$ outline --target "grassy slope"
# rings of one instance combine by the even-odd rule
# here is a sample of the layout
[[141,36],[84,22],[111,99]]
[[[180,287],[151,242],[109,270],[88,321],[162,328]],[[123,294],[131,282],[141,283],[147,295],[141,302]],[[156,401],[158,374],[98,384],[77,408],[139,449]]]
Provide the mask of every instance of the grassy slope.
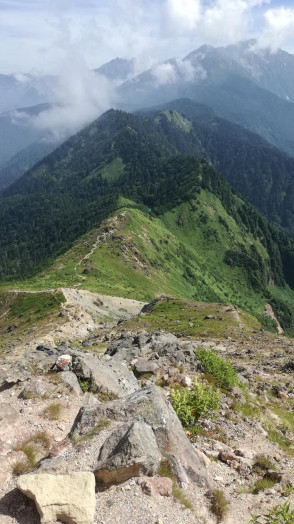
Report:
[[65,300],[63,294],[59,291],[52,291],[37,293],[26,293],[5,291],[2,289],[0,293],[0,352],[5,348],[8,342],[19,342],[22,337],[22,342],[34,332],[42,333],[50,331],[50,326],[56,324],[56,318]]
[[[106,294],[149,301],[162,293],[197,301],[233,303],[258,316],[262,313],[266,300],[262,295],[253,290],[248,281],[246,273],[242,268],[228,266],[223,260],[226,250],[242,245],[254,244],[265,261],[268,254],[259,243],[241,230],[232,217],[227,214],[219,200],[212,194],[206,191],[202,191],[193,203],[185,203],[157,218],[146,212],[133,207],[123,207],[111,218],[102,223],[99,229],[94,230],[77,241],[69,251],[57,259],[54,265],[34,278],[25,282],[14,284],[22,289],[47,289],[65,286],[76,286]],[[285,296],[291,302],[294,298],[294,293],[288,289],[276,288],[275,294]],[[132,204],[124,200],[121,204],[130,206]],[[182,225],[177,225],[181,216]]]

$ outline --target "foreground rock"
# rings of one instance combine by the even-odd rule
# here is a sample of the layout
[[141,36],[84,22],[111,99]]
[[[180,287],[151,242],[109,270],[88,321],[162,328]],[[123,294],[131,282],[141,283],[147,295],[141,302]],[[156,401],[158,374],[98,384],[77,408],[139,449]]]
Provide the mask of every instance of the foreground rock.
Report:
[[93,524],[95,509],[95,479],[93,473],[83,472],[79,472],[71,475],[60,475],[56,476],[48,474],[31,474],[20,477],[18,481],[18,487],[25,495],[34,500],[41,518],[41,524],[48,524],[54,522],[58,519],[67,524]]
[[201,485],[210,486],[210,481],[208,477],[203,459],[189,441],[175,412],[160,387],[154,386],[142,389],[126,397],[103,404],[101,404],[91,407],[82,407],[74,423],[70,436],[78,437],[89,431],[93,428],[101,421],[107,419],[113,419],[131,423],[135,421],[144,422],[152,428],[157,445],[164,459],[166,459],[170,462],[177,477],[183,483],[187,483],[193,481]]
[[138,384],[134,375],[123,362],[107,362],[94,355],[86,354],[74,358],[73,363],[73,371],[80,380],[87,380],[91,386],[91,391],[104,393],[109,395],[113,394],[120,397],[131,393],[138,389]]
[[137,477],[145,475],[154,475],[157,471],[160,463],[161,457],[152,428],[144,423],[136,422],[130,426],[123,426],[113,432],[105,442],[100,451],[98,463],[95,472],[96,479],[100,482],[107,484],[110,483],[121,483],[133,477]]

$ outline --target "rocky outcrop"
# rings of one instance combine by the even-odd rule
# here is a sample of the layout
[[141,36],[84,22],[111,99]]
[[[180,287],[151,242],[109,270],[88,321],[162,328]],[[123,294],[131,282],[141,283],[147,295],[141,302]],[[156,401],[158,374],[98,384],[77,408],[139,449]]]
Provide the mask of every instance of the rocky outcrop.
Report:
[[169,461],[172,466],[175,473],[181,483],[187,483],[192,480],[202,485],[210,485],[204,462],[202,458],[197,452],[188,439],[176,414],[160,387],[154,386],[152,387],[144,388],[124,398],[91,407],[83,407],[78,414],[71,431],[70,436],[78,437],[89,431],[97,425],[101,420],[110,419],[119,420],[132,423],[136,421],[146,423],[152,428],[156,441],[158,447],[163,457]]
[[73,361],[72,369],[79,379],[88,380],[92,391],[96,391],[110,394],[112,393],[120,397],[131,393],[138,389],[138,384],[134,375],[123,362],[117,362],[107,361],[90,354],[79,355],[74,358]]
[[138,477],[144,475],[154,475],[157,471],[160,463],[161,457],[152,428],[147,423],[135,422],[130,426],[123,426],[113,432],[105,442],[100,451],[98,463],[95,469],[95,474],[97,481],[106,484],[123,482],[133,477]]
[[93,524],[95,509],[95,479],[93,474],[88,472],[79,472],[71,475],[53,475],[42,473],[25,475],[19,478],[17,485],[20,490],[27,496],[35,501],[41,520],[41,524],[48,524],[60,520],[67,524]]

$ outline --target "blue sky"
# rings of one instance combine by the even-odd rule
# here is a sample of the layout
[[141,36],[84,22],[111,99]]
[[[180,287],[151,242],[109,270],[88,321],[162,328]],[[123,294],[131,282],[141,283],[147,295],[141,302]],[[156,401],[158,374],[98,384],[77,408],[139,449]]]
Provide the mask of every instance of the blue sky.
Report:
[[61,68],[64,62],[78,56],[89,67],[96,67],[117,56],[138,58],[143,69],[155,61],[175,56],[183,56],[202,44],[223,45],[248,38],[257,37],[261,47],[270,46],[274,52],[280,46],[294,53],[294,0],[115,0],[0,0],[0,28],[1,40],[0,73],[37,71],[51,73]]

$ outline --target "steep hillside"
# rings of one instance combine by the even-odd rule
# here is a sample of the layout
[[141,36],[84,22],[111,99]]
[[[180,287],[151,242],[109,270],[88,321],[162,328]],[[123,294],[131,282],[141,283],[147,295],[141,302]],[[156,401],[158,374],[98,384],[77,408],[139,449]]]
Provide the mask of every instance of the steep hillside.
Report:
[[[273,246],[268,246],[268,250],[242,225],[238,211],[234,218],[228,214],[220,199],[207,190],[202,190],[190,203],[184,203],[156,217],[146,210],[139,209],[130,201],[122,201],[123,207],[94,230],[77,241],[67,253],[56,259],[55,263],[32,279],[16,285],[22,289],[49,289],[67,286],[78,287],[109,295],[150,301],[161,293],[206,302],[233,303],[253,313],[268,328],[276,330],[276,323],[263,315],[266,309],[266,303],[271,303],[285,330],[291,334],[293,329],[294,295],[289,286],[284,287],[280,268],[269,254]],[[216,329],[221,330],[221,323],[217,321]],[[194,333],[193,325],[189,331]]]
[[[210,161],[217,171],[227,179],[232,186],[254,205],[270,220],[280,225],[293,235],[294,231],[294,160],[267,142],[259,136],[239,126],[219,117],[209,108],[187,99],[173,101],[157,110],[146,111],[142,114],[147,115],[156,122],[168,139],[181,152],[200,155]],[[179,125],[179,113],[185,116],[188,121],[185,128]],[[186,127],[190,121],[190,128]]]

